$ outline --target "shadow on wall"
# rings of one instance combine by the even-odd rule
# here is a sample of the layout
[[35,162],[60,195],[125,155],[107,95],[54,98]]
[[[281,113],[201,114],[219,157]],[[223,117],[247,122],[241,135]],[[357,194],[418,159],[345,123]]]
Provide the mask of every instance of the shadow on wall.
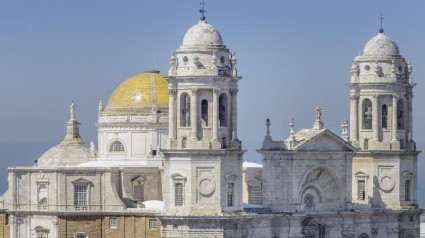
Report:
[[34,166],[34,160],[38,159],[41,155],[53,146],[60,142],[0,142],[0,151],[2,151],[0,159],[0,196],[6,191],[8,187],[8,182],[7,180],[8,176],[8,172],[6,168],[14,166]]
[[375,208],[386,208],[387,206],[382,200],[381,194],[380,191],[379,181],[377,177],[375,175],[373,178],[373,198],[368,198],[372,200],[372,207]]

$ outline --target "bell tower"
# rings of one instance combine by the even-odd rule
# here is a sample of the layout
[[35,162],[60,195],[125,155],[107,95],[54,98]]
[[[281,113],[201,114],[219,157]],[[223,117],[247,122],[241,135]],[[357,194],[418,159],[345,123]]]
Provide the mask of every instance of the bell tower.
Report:
[[381,26],[379,33],[368,42],[365,47],[363,53],[355,58],[352,64],[351,70],[350,95],[350,130],[351,141],[354,146],[362,150],[415,150],[415,143],[413,139],[412,99],[413,97],[412,89],[416,85],[412,79],[412,66],[400,54],[397,44],[387,36]]
[[237,73],[235,53],[231,53],[223,43],[220,33],[205,20],[205,9],[201,9],[202,16],[198,23],[190,28],[185,34],[182,45],[176,51],[171,54],[169,74],[167,78],[169,93],[169,147],[160,151],[164,154],[165,187],[165,215],[194,216],[216,216],[224,213],[242,211],[242,159],[244,152],[241,148],[241,143],[237,136],[237,104],[238,82],[242,79]]

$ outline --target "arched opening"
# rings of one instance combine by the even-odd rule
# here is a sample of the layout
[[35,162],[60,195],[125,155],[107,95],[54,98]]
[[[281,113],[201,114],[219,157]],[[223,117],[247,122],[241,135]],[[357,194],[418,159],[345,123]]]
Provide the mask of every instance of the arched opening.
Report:
[[303,237],[314,238],[324,238],[325,236],[325,226],[321,221],[316,218],[310,217],[306,217],[301,223],[302,227],[302,231]]
[[388,127],[388,109],[387,105],[383,105],[382,108],[382,118],[381,116],[382,127],[383,129],[387,129]]
[[358,237],[361,238],[369,238],[369,235],[365,233],[363,233]]
[[399,99],[397,103],[397,129],[404,129],[404,103],[403,99]]
[[125,150],[123,143],[117,140],[113,142],[112,143],[110,147],[110,152],[124,152]]
[[182,93],[180,97],[180,126],[183,127],[190,127],[190,96],[186,93]]
[[48,201],[47,199],[48,193],[46,185],[41,185],[39,186],[38,195],[38,209],[47,209]]
[[219,125],[222,126],[228,126],[228,117],[227,113],[228,113],[227,107],[228,103],[227,95],[224,93],[220,95],[219,100]]
[[362,129],[372,129],[372,104],[370,99],[364,99],[362,105],[363,125]]
[[208,101],[205,99],[204,98],[201,102],[201,118],[203,122],[206,125],[204,126],[208,126]]

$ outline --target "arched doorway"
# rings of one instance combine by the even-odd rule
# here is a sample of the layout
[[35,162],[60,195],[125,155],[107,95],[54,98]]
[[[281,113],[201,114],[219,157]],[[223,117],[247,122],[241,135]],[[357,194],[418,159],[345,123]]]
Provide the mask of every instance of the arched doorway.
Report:
[[325,236],[325,226],[321,221],[316,218],[312,217],[308,217],[304,219],[301,224],[302,226],[302,233],[304,238],[324,238]]

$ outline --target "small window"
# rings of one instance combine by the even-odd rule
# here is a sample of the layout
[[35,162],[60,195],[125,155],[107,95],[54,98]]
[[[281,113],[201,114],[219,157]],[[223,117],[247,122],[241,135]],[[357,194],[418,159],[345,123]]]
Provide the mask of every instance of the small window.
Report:
[[183,57],[183,62],[186,64],[188,61],[188,57],[186,56]]
[[5,225],[9,225],[9,214],[6,214],[5,217]]
[[248,187],[249,197],[249,204],[257,205],[261,205],[262,196],[261,189],[261,185],[251,185]]
[[397,103],[397,129],[404,129],[404,103],[403,99],[399,99]]
[[365,233],[363,233],[358,237],[361,238],[369,238],[369,235]]
[[208,126],[208,101],[205,99],[201,101],[201,118],[205,124],[205,126]]
[[179,227],[177,224],[174,224],[173,227],[173,229],[177,230]]
[[123,146],[122,142],[118,141],[114,141],[111,145],[110,150],[112,152],[123,152],[125,151],[124,144]]
[[87,210],[88,200],[88,185],[85,185],[81,186],[75,186],[74,189],[74,201],[76,210]]
[[403,68],[401,65],[399,66],[398,67],[399,72],[402,72]]
[[187,139],[188,138],[184,137],[182,139],[182,147],[183,149],[187,148]]
[[176,183],[175,186],[175,206],[183,206],[183,184],[181,183]]
[[220,61],[223,65],[226,61],[225,57],[223,56],[221,56]]
[[227,194],[227,206],[231,207],[234,206],[234,183],[228,183]]
[[357,185],[358,191],[358,200],[363,201],[365,201],[366,197],[365,182],[365,180],[358,180],[358,187]]
[[117,218],[113,217],[114,218],[110,218],[110,228],[115,229],[117,228]]
[[157,150],[152,150],[152,155],[155,156],[157,155]]
[[221,148],[223,149],[227,148],[226,139],[227,138],[223,137],[222,140]]
[[154,230],[155,229],[156,231],[157,227],[157,220],[155,219],[149,219],[149,229]]
[[409,201],[411,200],[410,195],[411,191],[410,186],[411,188],[411,181],[410,179],[406,179],[405,182],[405,201]]
[[143,201],[144,199],[144,185],[142,184],[135,184],[133,185],[134,195],[134,199],[138,201]]
[[383,105],[382,108],[382,127],[383,129],[387,129],[388,127],[388,109],[387,105]]
[[78,234],[77,233],[76,238],[87,238],[89,237],[85,234]]

